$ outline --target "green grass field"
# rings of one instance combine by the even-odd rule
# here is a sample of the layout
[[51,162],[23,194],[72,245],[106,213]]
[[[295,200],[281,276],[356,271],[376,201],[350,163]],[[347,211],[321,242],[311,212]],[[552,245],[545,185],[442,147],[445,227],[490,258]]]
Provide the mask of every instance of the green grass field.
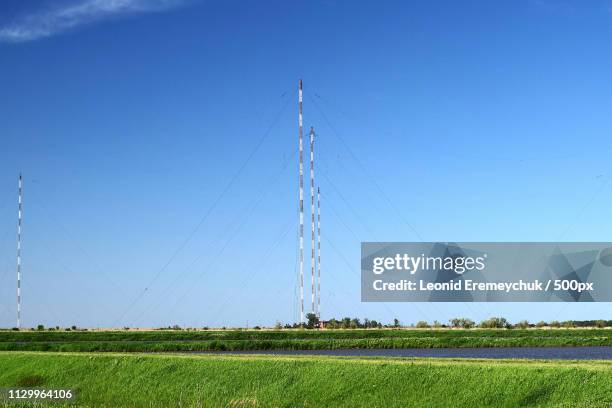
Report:
[[508,407],[525,406],[578,407],[612,407],[612,362],[555,362],[430,359],[342,358],[337,357],[219,356],[211,355],[197,356],[124,354],[1,352],[0,357],[0,387],[29,386],[48,388],[73,388],[78,396],[73,406],[92,407],[256,407],[338,406],[355,407],[418,407],[427,406],[450,407]]
[[0,351],[81,351],[133,352],[144,351],[197,351],[297,349],[308,349],[312,350],[350,348],[430,348],[453,347],[513,347],[612,346],[612,329],[512,329],[426,330],[282,330],[277,331],[265,330],[156,331],[79,331],[75,332],[25,331],[20,332],[0,331]]

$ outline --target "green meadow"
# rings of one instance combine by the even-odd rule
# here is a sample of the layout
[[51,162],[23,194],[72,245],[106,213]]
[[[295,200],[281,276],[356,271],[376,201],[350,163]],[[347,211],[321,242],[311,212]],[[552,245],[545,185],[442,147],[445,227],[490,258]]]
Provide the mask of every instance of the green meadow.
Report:
[[[3,352],[0,356],[0,387],[71,388],[77,393],[74,403],[53,406],[105,407],[284,407],[317,406],[373,407],[508,407],[527,406],[550,407],[612,407],[612,362],[541,361],[355,358],[299,356],[181,355]],[[4,403],[6,407],[29,406],[25,404]]]

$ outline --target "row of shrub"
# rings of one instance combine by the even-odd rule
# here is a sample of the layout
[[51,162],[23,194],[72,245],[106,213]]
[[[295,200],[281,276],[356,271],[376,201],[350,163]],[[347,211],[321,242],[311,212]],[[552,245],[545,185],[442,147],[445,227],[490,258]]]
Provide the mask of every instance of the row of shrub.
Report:
[[431,325],[425,321],[419,321],[416,325],[417,328],[443,328],[445,327],[471,329],[476,327],[488,329],[496,328],[499,329],[511,329],[516,328],[520,329],[537,328],[561,328],[588,327],[601,328],[612,327],[612,321],[608,320],[573,321],[573,320],[560,321],[554,320],[550,322],[540,321],[536,323],[531,323],[527,320],[523,320],[513,324],[503,317],[494,317],[484,320],[477,324],[472,320],[468,318],[454,318],[449,321],[449,325],[444,325],[435,320]]
[[[513,324],[503,317],[492,317],[477,323],[471,319],[462,317],[450,319],[447,323],[442,323],[436,320],[431,323],[424,321],[420,321],[415,324],[403,325],[396,317],[391,324],[383,324],[375,320],[366,318],[365,319],[346,317],[339,319],[333,318],[327,321],[320,321],[315,314],[307,314],[307,323],[303,324],[296,323],[283,325],[279,322],[272,328],[280,331],[284,329],[318,329],[322,328],[329,329],[374,329],[391,328],[396,329],[415,328],[439,328],[470,329],[474,328],[493,329],[517,329],[540,328],[601,328],[612,327],[612,320],[592,320],[576,321],[572,320],[560,321],[554,320],[549,322],[541,321],[534,323],[524,320]],[[36,328],[24,329],[12,328],[13,332],[88,332],[88,329],[75,326],[64,328],[58,326],[46,328],[40,323]],[[199,328],[185,328],[175,325],[156,329],[159,332],[169,331],[180,332],[195,332],[208,331],[209,327]],[[229,332],[243,331],[243,328],[226,329],[224,326],[221,330]],[[131,328],[125,327],[121,330],[117,330],[112,332],[128,332]],[[213,338],[221,335],[217,332],[208,336],[202,338]],[[252,330],[272,329],[255,326]],[[139,333],[135,336],[139,338],[143,332],[133,331],[133,333]],[[153,335],[152,341],[163,336]],[[69,336],[74,337],[74,333]]]

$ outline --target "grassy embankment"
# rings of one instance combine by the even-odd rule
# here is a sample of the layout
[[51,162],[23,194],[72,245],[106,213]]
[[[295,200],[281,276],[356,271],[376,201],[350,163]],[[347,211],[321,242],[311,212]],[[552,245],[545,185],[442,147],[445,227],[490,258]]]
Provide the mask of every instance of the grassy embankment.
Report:
[[559,362],[460,360],[315,357],[134,355],[117,354],[0,352],[0,387],[27,386],[46,388],[73,388],[77,394],[76,406],[114,407],[221,406],[240,407],[293,406],[408,407],[412,406],[467,407],[489,406],[498,407],[531,406],[606,407],[612,406],[612,362]]
[[384,348],[498,347],[606,346],[612,346],[612,329],[513,329],[427,330],[327,330],[317,331],[295,330],[266,331],[248,330],[172,331],[128,331],[26,332],[0,331],[0,351],[108,351],[125,352],[150,351],[154,352],[169,351],[198,351],[298,349]]

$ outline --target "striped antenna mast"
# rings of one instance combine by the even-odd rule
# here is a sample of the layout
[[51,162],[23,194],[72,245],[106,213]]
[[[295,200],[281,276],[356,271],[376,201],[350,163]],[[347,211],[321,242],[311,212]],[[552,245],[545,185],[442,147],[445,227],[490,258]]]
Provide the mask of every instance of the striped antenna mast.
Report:
[[18,214],[17,237],[17,326],[20,330],[21,326],[21,240],[22,218],[22,176],[20,172],[18,183]]
[[320,320],[320,316],[321,310],[320,311],[321,296],[321,241],[320,222],[321,218],[320,207],[320,189],[321,188],[317,187],[317,316]]
[[310,173],[311,217],[311,301],[312,313],[318,314],[317,313],[315,302],[315,203],[314,195],[315,197],[314,189],[314,138],[315,134],[312,126],[310,129]]
[[299,80],[298,97],[298,109],[299,141],[299,250],[300,292],[300,323],[304,324],[304,221],[303,194],[304,196],[303,187],[303,146],[302,123],[302,79]]

